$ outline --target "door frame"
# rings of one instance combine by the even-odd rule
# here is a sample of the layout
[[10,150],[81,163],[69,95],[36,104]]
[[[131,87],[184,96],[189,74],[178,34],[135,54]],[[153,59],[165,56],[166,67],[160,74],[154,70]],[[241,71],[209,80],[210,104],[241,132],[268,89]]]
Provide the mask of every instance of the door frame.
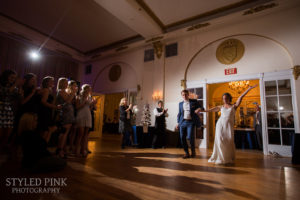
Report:
[[[203,116],[203,139],[196,139],[195,137],[195,145],[199,147],[200,148],[209,148],[209,134],[207,123],[207,114],[206,112]],[[204,82],[199,83],[201,82],[194,83],[190,82],[188,83],[187,84],[187,89],[196,88],[203,88],[203,106],[205,110],[207,107],[207,84]]]
[[[289,79],[291,84],[291,88],[292,102],[294,118],[294,125],[295,133],[299,132],[299,120],[297,103],[295,85],[295,80],[291,70],[281,70],[283,71],[265,73],[262,81],[261,84],[262,89],[261,92],[263,92],[263,97],[264,109],[262,109],[262,115],[263,133],[267,133],[267,121],[266,123],[267,115],[266,109],[265,94],[265,88],[264,81],[278,80]],[[264,154],[269,154],[269,151],[273,151],[277,152],[278,149],[281,150],[282,151],[278,153],[281,155],[290,157],[292,155],[291,150],[291,146],[282,146],[281,144],[281,149],[279,149],[279,145],[276,145],[268,144],[268,134],[263,134],[263,139],[267,142],[264,142],[264,149],[266,149],[266,151],[264,151]]]
[[[265,155],[269,154],[268,139],[267,133],[266,116],[266,107],[265,100],[264,81],[267,80],[271,80],[273,77],[273,80],[284,79],[291,79],[291,85],[292,99],[294,111],[294,116],[295,132],[299,132],[299,120],[297,102],[295,92],[295,81],[293,77],[292,69],[285,70],[281,70],[277,72],[268,72],[251,74],[243,75],[231,75],[218,78],[205,79],[201,81],[186,81],[187,88],[191,88],[202,87],[204,84],[206,89],[207,84],[211,84],[227,82],[233,81],[248,80],[259,80],[260,88],[260,100],[262,116],[262,121],[263,147],[263,151]],[[205,94],[206,108],[207,106],[207,95]],[[207,127],[207,131],[208,129],[210,127]],[[205,147],[208,148],[208,145]]]

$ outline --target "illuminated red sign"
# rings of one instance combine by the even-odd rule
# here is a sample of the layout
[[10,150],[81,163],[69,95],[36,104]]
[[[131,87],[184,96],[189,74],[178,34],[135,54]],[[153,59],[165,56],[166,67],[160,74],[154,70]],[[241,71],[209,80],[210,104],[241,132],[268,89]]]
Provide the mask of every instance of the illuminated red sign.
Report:
[[237,68],[227,68],[229,69],[225,69],[225,75],[228,75],[237,74]]

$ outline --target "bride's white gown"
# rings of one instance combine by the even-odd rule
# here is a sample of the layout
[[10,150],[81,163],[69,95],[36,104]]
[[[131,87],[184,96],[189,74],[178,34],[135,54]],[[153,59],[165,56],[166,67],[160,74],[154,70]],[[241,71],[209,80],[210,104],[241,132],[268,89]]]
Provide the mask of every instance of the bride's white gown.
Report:
[[233,163],[235,158],[235,153],[234,132],[234,122],[235,110],[234,106],[233,106],[229,108],[225,108],[223,105],[221,108],[221,115],[217,122],[216,126],[215,137],[213,152],[208,162],[213,162],[217,164],[222,164]]

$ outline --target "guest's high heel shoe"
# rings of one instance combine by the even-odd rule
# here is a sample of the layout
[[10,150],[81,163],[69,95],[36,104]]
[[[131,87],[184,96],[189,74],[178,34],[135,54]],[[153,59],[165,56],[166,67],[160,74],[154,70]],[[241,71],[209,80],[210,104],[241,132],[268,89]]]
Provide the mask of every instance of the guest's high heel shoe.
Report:
[[58,157],[66,159],[67,157],[67,156],[61,148],[57,148],[56,150],[56,154]]

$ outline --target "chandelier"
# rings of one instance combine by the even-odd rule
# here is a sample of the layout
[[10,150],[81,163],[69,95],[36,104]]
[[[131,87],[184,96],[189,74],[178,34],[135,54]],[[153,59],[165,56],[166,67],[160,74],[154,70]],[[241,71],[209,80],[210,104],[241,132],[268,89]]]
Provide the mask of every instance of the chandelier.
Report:
[[234,91],[235,91],[239,94],[245,90],[245,89],[249,87],[249,81],[244,80],[242,81],[235,81],[229,82],[229,88]]
[[189,98],[192,99],[197,99],[198,97],[198,95],[192,92],[189,92]]

